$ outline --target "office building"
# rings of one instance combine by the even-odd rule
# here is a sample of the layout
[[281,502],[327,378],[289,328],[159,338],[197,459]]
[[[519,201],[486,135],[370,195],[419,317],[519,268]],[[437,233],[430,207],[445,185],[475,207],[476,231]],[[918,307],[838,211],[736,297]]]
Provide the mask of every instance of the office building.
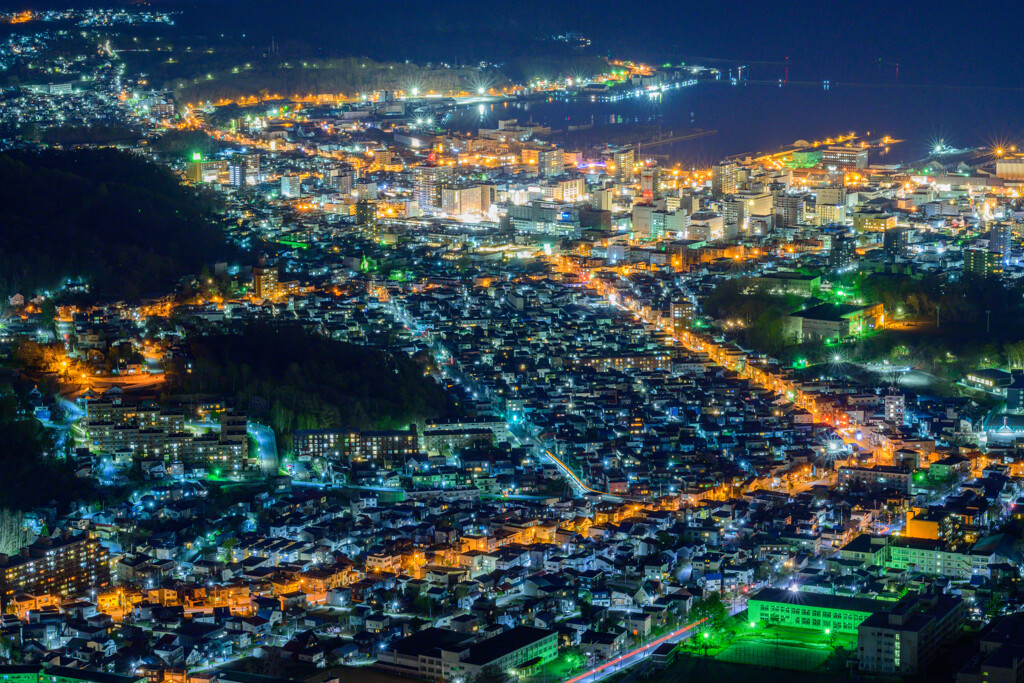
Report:
[[868,164],[868,150],[864,148],[831,146],[822,151],[822,165],[831,172],[847,173],[865,169]]
[[580,210],[582,205],[560,202],[532,201],[526,204],[509,206],[508,215],[514,229],[526,232],[547,234],[570,235],[578,234],[581,227]]

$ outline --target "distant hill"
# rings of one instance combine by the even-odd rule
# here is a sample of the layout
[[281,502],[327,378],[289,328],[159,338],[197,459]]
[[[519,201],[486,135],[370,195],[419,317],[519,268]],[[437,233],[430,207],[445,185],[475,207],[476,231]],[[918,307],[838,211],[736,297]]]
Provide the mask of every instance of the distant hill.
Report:
[[225,256],[227,249],[222,231],[215,223],[215,200],[180,183],[172,172],[129,153],[112,150],[82,150],[74,151],[15,152],[0,155],[0,203],[5,209],[0,225],[0,296],[54,289],[67,279],[87,281],[97,299],[136,299],[143,293],[169,290],[183,275],[199,272],[203,265]]

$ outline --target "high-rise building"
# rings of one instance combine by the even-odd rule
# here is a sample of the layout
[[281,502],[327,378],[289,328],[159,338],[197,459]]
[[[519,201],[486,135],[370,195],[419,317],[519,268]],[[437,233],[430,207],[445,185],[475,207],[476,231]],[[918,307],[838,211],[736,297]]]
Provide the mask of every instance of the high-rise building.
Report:
[[275,296],[278,292],[279,280],[277,267],[255,266],[253,269],[253,289],[254,295],[258,298],[266,298]]
[[908,229],[901,227],[894,227],[885,231],[883,239],[883,250],[885,258],[887,262],[895,262],[906,257],[908,252]]
[[229,178],[229,184],[234,187],[238,188],[243,187],[246,183],[246,167],[244,162],[240,163],[236,162],[236,163],[229,164],[228,170]]
[[580,201],[585,196],[586,192],[585,182],[583,178],[572,178],[564,180],[559,180],[556,185],[557,189],[554,198],[562,201],[573,202]]
[[638,237],[647,238],[650,232],[651,216],[655,209],[654,205],[648,204],[635,204],[632,209],[631,218],[632,231]]
[[610,211],[612,207],[613,196],[614,194],[613,190],[609,188],[603,188],[593,191],[591,203],[594,208],[601,211]]
[[890,394],[885,396],[884,401],[884,409],[885,421],[898,426],[902,426],[905,421],[905,397],[901,394]]
[[108,586],[110,582],[109,553],[96,539],[84,534],[73,535],[66,533],[62,536],[39,539],[16,555],[0,555],[0,607],[6,607],[11,598],[20,593],[41,593],[70,597],[82,595],[91,590]]
[[634,177],[635,155],[635,151],[631,148],[616,151],[613,157],[615,183],[631,183]]
[[816,204],[840,205],[845,205],[847,201],[847,189],[843,186],[832,186],[828,187],[819,187],[815,192],[815,200]]
[[828,267],[838,270],[850,267],[854,262],[856,255],[856,241],[854,237],[848,236],[836,236],[832,238],[830,251],[828,257]]
[[553,177],[561,175],[565,173],[564,152],[561,148],[554,147],[547,149],[543,149],[538,152],[537,162],[538,166],[538,174],[542,177]]
[[722,196],[736,193],[737,189],[737,180],[738,166],[734,163],[716,164],[712,169],[712,191],[715,196]]
[[657,166],[649,166],[641,169],[640,174],[642,195],[645,201],[652,201],[661,197],[660,189],[662,170]]
[[280,187],[281,196],[287,198],[297,198],[301,196],[301,177],[297,175],[285,175],[281,177],[281,189]]
[[223,412],[220,419],[221,427],[221,441],[228,442],[247,443],[247,417],[245,413],[235,412]]
[[780,195],[775,198],[774,206],[777,223],[780,227],[796,227],[805,223],[805,205],[802,197],[797,197],[784,195]]
[[670,304],[670,317],[673,328],[673,334],[678,335],[688,328],[692,320],[694,311],[694,305],[690,300],[686,299],[673,300]]
[[990,229],[989,238],[989,251],[1005,258],[1009,257],[1012,247],[1012,225],[1009,223],[997,223]]
[[259,179],[261,174],[261,158],[259,154],[244,154],[242,158],[245,168],[247,178],[252,178]]
[[1003,270],[1003,260],[1001,255],[986,250],[976,249],[970,249],[964,252],[964,266],[963,270],[965,274],[981,277],[988,277],[1002,274]]
[[450,180],[452,175],[450,167],[446,166],[427,165],[413,166],[413,196],[421,210],[436,211],[441,207],[441,187]]
[[356,221],[357,225],[367,228],[372,228],[376,226],[377,212],[376,202],[367,200],[360,200],[356,205]]

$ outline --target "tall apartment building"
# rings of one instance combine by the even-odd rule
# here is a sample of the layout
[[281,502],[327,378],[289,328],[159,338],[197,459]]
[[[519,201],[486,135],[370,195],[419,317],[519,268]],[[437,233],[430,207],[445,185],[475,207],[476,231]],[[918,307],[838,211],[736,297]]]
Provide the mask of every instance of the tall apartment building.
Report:
[[901,227],[896,227],[886,230],[883,236],[883,251],[886,261],[890,262],[894,262],[907,257],[908,251],[908,229]]
[[712,190],[715,196],[721,196],[735,194],[737,190],[737,184],[738,166],[734,163],[726,163],[713,166],[712,171]]
[[611,211],[614,193],[612,189],[608,188],[603,188],[594,191],[592,195],[591,203],[594,208],[601,211]]
[[845,224],[846,218],[846,206],[842,204],[827,204],[817,203],[815,206],[815,223],[820,226],[839,225]]
[[559,180],[551,185],[545,185],[542,189],[544,200],[551,200],[571,202],[576,202],[582,200],[586,193],[585,182],[583,178],[568,178],[570,179]]
[[890,394],[885,396],[884,401],[884,411],[885,421],[898,426],[903,426],[905,421],[905,398],[903,394]]
[[301,177],[297,175],[283,175],[280,181],[280,192],[282,197],[289,198],[297,198],[301,196]]
[[543,177],[553,177],[561,175],[565,173],[564,150],[560,148],[554,147],[553,148],[543,149],[538,152],[537,158],[538,174]]
[[650,214],[648,236],[653,239],[660,239],[667,236],[672,237],[685,234],[689,224],[689,216],[683,210],[675,211],[655,210]]
[[72,535],[66,532],[63,536],[39,539],[16,555],[0,555],[0,608],[5,608],[11,598],[20,593],[43,593],[68,597],[84,595],[87,591],[107,587],[110,583],[109,553],[96,539],[84,534]]
[[1003,260],[1001,255],[987,250],[975,249],[969,249],[964,252],[963,258],[964,262],[963,273],[979,277],[987,277],[1001,275],[1003,271]]
[[865,620],[858,626],[858,667],[863,671],[878,674],[913,676],[919,674],[936,656],[942,647],[956,640],[961,633],[966,615],[966,605],[962,597],[950,595],[920,595],[911,591],[886,612],[878,612]]
[[634,167],[636,162],[635,151],[631,148],[615,152],[613,156],[614,172],[615,183],[627,183],[632,182],[634,175]]
[[775,197],[774,207],[777,223],[779,227],[796,227],[805,223],[805,204],[802,197],[798,197],[783,195]]
[[853,236],[834,236],[831,241],[831,245],[827,261],[829,267],[837,270],[849,267],[854,263],[856,256],[856,240]]
[[238,471],[249,467],[245,415],[227,412],[221,419],[221,434],[196,435],[185,430],[184,414],[177,411],[164,411],[156,406],[144,406],[108,401],[91,401],[86,406],[85,432],[89,449],[94,452],[112,454],[119,464],[129,464],[138,460],[161,460],[167,463],[180,463],[191,469],[204,468],[208,470]]
[[989,251],[1005,258],[1009,256],[1012,248],[1012,224],[1008,223],[998,223],[990,229],[989,236]]
[[246,167],[243,161],[229,164],[228,169],[229,185],[238,188],[245,186],[246,182]]
[[445,187],[441,189],[441,209],[447,214],[458,216],[468,214],[473,215],[486,213],[496,198],[496,190],[494,185],[485,184],[457,187]]
[[258,298],[264,298],[276,296],[278,294],[279,276],[277,267],[259,266],[253,267],[253,293]]
[[438,210],[441,206],[441,190],[444,185],[451,180],[452,175],[451,168],[447,166],[439,166],[424,165],[413,167],[413,196],[421,210]]

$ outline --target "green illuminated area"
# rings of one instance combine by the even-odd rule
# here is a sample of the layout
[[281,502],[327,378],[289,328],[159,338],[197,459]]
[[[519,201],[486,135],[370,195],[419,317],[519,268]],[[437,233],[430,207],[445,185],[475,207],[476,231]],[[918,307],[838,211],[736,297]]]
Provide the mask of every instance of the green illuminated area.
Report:
[[737,615],[718,626],[700,632],[683,643],[680,651],[687,655],[669,669],[667,680],[671,680],[673,670],[684,670],[689,666],[687,662],[700,661],[714,667],[730,664],[768,666],[792,671],[817,672],[841,672],[849,656],[856,648],[856,634],[838,632],[829,627],[804,628],[752,620],[749,611]]

